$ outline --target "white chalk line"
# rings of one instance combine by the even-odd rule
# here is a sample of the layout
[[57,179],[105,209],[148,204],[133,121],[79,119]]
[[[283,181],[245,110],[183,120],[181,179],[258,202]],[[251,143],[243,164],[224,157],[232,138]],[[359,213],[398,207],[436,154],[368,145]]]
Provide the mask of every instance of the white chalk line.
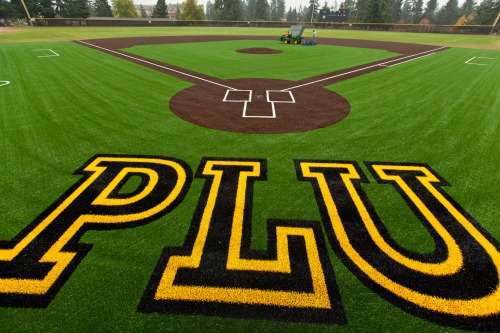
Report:
[[125,57],[147,64],[170,71],[186,76],[202,81],[219,86],[232,90],[237,90],[237,89],[206,79],[190,74],[183,72],[164,66],[148,61],[135,57],[129,55],[124,53],[109,49],[96,45],[86,42],[77,39],[77,42],[84,44],[113,53],[118,54]]
[[[385,65],[393,62],[398,62],[402,60],[402,59],[413,58],[420,55],[429,54],[427,53],[433,54],[437,51],[442,49],[446,47],[440,47],[438,48],[410,55],[404,57],[391,60],[382,63],[364,67],[354,70],[336,75],[329,77],[317,80],[285,89],[281,91],[286,91],[309,85],[315,84],[320,82],[330,80],[339,77],[348,75],[354,73],[377,67],[389,67]],[[422,58],[424,56],[420,56],[420,57],[414,59]],[[407,61],[414,60],[411,59]]]
[[379,66],[384,67],[392,67],[405,63],[412,61],[435,54],[435,52],[427,54],[414,58],[401,62],[395,63],[397,64],[389,65],[384,65],[380,64]]
[[0,81],[0,86],[4,86],[10,84],[10,81]]
[[472,58],[466,61],[465,64],[476,65],[480,65],[485,66],[489,64],[479,63],[471,62],[472,60],[477,59],[487,59],[492,60],[495,58],[481,57],[472,57]]
[[35,51],[35,52],[42,51],[49,51],[53,54],[47,55],[37,56],[40,57],[55,57],[55,56],[59,57],[60,55],[51,49],[34,49],[36,50],[32,50],[32,52]]

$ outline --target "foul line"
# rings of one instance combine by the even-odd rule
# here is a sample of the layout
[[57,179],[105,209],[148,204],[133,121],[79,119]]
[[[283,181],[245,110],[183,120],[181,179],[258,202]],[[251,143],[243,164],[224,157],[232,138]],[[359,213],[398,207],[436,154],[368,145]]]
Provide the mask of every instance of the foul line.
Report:
[[[442,49],[446,47],[440,47],[438,48],[411,55],[387,61],[382,63],[369,66],[343,73],[329,77],[303,84],[284,89],[281,91],[286,91],[305,86],[315,84],[319,82],[330,80],[339,77],[343,76],[362,71],[376,67],[391,67],[387,65],[385,65],[394,62],[398,62],[401,60],[409,58],[414,58],[406,61],[405,62],[421,58],[427,55],[433,54],[437,51]],[[424,55],[416,58],[415,57],[420,55]],[[394,64],[396,65],[400,63]],[[404,62],[399,62],[402,63]],[[393,66],[395,65],[390,65]]]
[[435,54],[435,52],[427,54],[421,56],[415,58],[400,62],[390,65],[385,65],[381,64],[378,66],[385,67],[392,67],[405,63],[419,59],[427,56]]
[[109,49],[96,45],[86,42],[77,39],[77,42],[88,45],[92,47],[104,50],[108,52],[114,53],[119,55],[125,57],[154,66],[160,68],[180,74],[186,76],[202,81],[206,82],[223,87],[229,89],[234,90],[238,90],[228,86],[209,80],[193,75],[186,73],[164,66],[148,61],[135,57],[128,55],[124,53]]

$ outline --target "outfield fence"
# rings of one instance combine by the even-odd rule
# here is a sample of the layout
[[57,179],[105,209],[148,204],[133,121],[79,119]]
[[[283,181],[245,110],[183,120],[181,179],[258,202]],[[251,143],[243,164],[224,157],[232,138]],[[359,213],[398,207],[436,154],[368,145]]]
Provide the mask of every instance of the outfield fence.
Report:
[[189,21],[175,20],[152,18],[89,18],[85,19],[75,18],[59,18],[47,19],[33,18],[33,24],[39,26],[96,26],[100,27],[105,26],[135,26],[139,27],[150,26],[196,26],[219,27],[254,27],[277,28],[289,28],[291,24],[300,24],[317,28],[348,30],[361,30],[384,31],[402,32],[425,33],[466,34],[485,35],[492,33],[493,29],[493,25],[447,25],[413,24],[377,23],[352,23],[346,22],[342,23],[328,22],[292,22],[270,21],[219,21],[211,20]]

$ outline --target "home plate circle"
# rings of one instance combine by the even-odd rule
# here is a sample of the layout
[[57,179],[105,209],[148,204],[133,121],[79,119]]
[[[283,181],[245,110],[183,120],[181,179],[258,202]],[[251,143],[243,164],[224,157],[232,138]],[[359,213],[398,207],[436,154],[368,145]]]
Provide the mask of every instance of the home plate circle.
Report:
[[292,89],[296,82],[280,80],[260,79],[236,79],[223,81],[221,85],[201,84],[190,87],[176,94],[170,101],[170,108],[175,115],[191,123],[204,127],[218,130],[251,134],[278,134],[308,131],[326,127],[336,123],[345,118],[350,113],[350,106],[347,100],[340,95],[317,85],[306,85]]

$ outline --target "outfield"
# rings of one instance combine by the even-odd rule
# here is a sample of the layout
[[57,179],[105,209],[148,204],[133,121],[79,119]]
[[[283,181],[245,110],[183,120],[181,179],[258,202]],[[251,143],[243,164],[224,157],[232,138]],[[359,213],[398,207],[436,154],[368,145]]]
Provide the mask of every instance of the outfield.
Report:
[[[277,41],[280,29],[167,28],[42,28],[0,29],[0,145],[0,332],[160,331],[185,332],[443,332],[500,329],[500,231],[499,222],[500,148],[500,57],[498,37],[331,31],[319,30],[319,46],[282,45]],[[143,36],[177,36],[182,43],[161,43],[112,48],[101,39]],[[412,52],[341,45],[325,38],[418,44]],[[278,97],[271,105],[276,117],[241,117],[252,107],[246,96],[265,106],[274,93]],[[234,52],[248,48],[268,48],[282,53],[258,54]],[[279,131],[270,131],[288,110],[296,123],[282,123]],[[345,113],[315,127],[307,124],[339,112]],[[187,42],[192,35],[207,41]],[[223,35],[231,40],[208,40]],[[248,89],[248,78],[258,83]]]

